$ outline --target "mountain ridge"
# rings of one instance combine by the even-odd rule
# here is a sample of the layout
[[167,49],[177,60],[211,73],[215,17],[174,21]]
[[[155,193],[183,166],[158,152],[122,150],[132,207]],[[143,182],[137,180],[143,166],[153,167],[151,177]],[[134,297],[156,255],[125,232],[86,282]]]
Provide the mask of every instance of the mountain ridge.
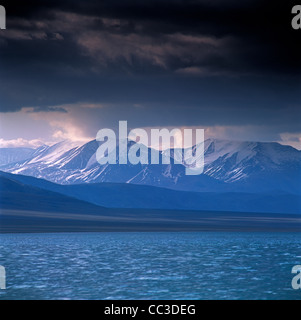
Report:
[[[205,153],[204,158],[205,162],[204,173],[198,176],[185,176],[185,164],[174,164],[172,160],[180,155],[179,150],[175,149],[170,150],[171,164],[147,165],[136,164],[117,165],[100,165],[96,160],[95,153],[99,145],[98,141],[93,140],[80,146],[69,145],[68,141],[61,142],[52,146],[37,150],[31,158],[1,166],[0,170],[12,173],[32,176],[45,179],[55,183],[66,184],[97,183],[103,182],[122,183],[128,183],[161,187],[177,190],[199,192],[227,192],[268,193],[278,189],[285,193],[301,194],[300,174],[301,170],[301,151],[289,146],[284,146],[278,143],[233,141],[214,139],[206,139],[204,146]],[[159,153],[161,157],[168,151],[164,150]],[[118,145],[116,150],[118,162]]]
[[228,192],[229,193],[206,192],[201,193],[184,191],[180,191],[143,185],[111,183],[92,183],[69,185],[60,185],[45,180],[32,177],[0,172],[0,178],[6,178],[21,183],[30,187],[35,187],[46,191],[58,193],[62,195],[84,201],[95,205],[109,208],[148,209],[175,210],[216,211],[241,212],[284,213],[301,214],[301,197],[289,194],[285,194],[276,191],[272,194],[255,194]]

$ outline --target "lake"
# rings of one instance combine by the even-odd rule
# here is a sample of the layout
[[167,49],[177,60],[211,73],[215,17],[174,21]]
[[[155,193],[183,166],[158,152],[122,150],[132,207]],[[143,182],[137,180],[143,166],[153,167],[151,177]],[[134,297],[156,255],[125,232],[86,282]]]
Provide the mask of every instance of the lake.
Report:
[[106,233],[56,233],[34,234],[0,234],[0,264],[6,268],[6,290],[0,290],[0,299],[155,299],[198,299],[301,299],[301,290],[292,289],[291,282],[294,275],[291,272],[293,266],[301,263],[301,240],[300,233],[185,232],[110,232]]

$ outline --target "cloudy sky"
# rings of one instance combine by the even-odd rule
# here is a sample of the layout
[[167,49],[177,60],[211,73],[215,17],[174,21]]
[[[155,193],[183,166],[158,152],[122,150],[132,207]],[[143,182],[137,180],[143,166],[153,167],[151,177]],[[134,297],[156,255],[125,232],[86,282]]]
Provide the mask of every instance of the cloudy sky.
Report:
[[7,29],[0,32],[0,147],[33,146],[69,139],[83,142],[95,138],[97,131],[102,128],[117,128],[119,120],[127,120],[130,128],[177,127],[205,128],[205,137],[212,137],[236,140],[275,141],[301,148],[301,30],[292,30],[291,23],[293,2],[283,0],[281,5],[275,1],[255,0],[236,1],[232,0],[108,0],[12,1],[0,1],[7,11]]

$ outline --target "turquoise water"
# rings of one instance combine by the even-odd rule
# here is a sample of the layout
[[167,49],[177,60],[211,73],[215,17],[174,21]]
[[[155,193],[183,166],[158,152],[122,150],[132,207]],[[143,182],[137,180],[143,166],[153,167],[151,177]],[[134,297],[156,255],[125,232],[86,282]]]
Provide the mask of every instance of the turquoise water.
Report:
[[0,264],[6,268],[6,290],[0,290],[0,299],[301,299],[301,290],[294,290],[291,286],[292,275],[291,270],[294,265],[301,264],[301,240],[300,233],[239,233],[205,232],[181,233],[156,232],[152,233],[68,233],[46,234],[0,234]]

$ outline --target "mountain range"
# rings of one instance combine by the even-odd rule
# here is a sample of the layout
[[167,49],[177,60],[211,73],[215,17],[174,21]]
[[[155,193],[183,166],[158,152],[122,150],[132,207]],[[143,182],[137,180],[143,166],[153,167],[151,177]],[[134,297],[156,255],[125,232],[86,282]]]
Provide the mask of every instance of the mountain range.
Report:
[[[52,146],[43,146],[34,150],[23,149],[0,149],[2,163],[0,170],[6,172],[42,178],[55,183],[67,185],[87,183],[121,183],[159,187],[181,191],[222,193],[227,192],[276,194],[285,193],[301,195],[301,151],[276,143],[228,141],[213,139],[207,139],[204,145],[205,155],[204,153],[205,165],[203,174],[196,176],[185,176],[185,164],[174,164],[174,158],[180,154],[179,150],[175,149],[170,150],[171,164],[149,164],[145,165],[119,164],[117,155],[117,164],[110,164],[100,165],[96,160],[95,154],[99,144],[95,139],[81,146],[75,146],[69,141],[63,141]],[[167,151],[160,151],[160,157],[164,155]],[[11,153],[18,154],[18,157],[11,157]],[[118,156],[118,145],[115,152]],[[150,147],[147,152],[151,153]]]
[[[142,185],[115,183],[90,183],[67,185],[62,185],[50,182],[42,179],[26,176],[0,172],[0,178],[8,180],[29,188],[28,191],[32,192],[32,188],[45,192],[56,193],[95,205],[108,208],[129,208],[152,209],[177,210],[184,210],[242,212],[281,213],[301,213],[301,197],[297,195],[280,193],[272,194],[224,192],[197,192],[181,191],[164,188]],[[29,202],[36,198],[36,195],[27,198]],[[13,204],[13,197],[18,198],[13,195],[10,199]],[[1,201],[2,208],[5,202]],[[28,208],[28,203],[24,206]]]
[[[51,146],[42,146],[36,149],[24,148],[0,148],[0,232],[82,231],[129,230],[284,230],[299,230],[301,209],[301,152],[293,148],[275,143],[235,142],[210,139],[205,141],[205,165],[203,174],[196,176],[185,176],[185,163],[174,165],[174,158],[181,156],[181,150],[175,149],[160,151],[160,157],[170,155],[171,164],[125,165],[100,165],[96,160],[95,154],[99,144],[94,140],[82,145],[75,145],[67,140]],[[147,151],[150,157],[151,151],[149,147]],[[134,143],[129,141],[128,148]],[[118,145],[115,152],[118,156]]]
[[[247,142],[238,142],[209,139],[204,144],[205,156],[205,165],[203,174],[196,176],[185,176],[185,163],[179,164],[174,164],[174,158],[181,156],[181,151],[177,149],[169,149],[170,164],[124,165],[118,164],[118,146],[116,147],[117,165],[110,164],[100,165],[96,160],[95,152],[100,144],[94,140],[80,146],[68,141],[63,141],[52,146],[42,146],[36,149],[24,148],[0,148],[1,162],[0,170],[14,174],[13,180],[32,186],[65,195],[97,205],[118,208],[141,208],[191,210],[212,210],[254,212],[273,212],[296,213],[301,212],[300,198],[301,190],[301,152],[291,147],[273,143]],[[160,157],[167,154],[165,150],[160,152]],[[135,142],[129,141],[128,148]],[[149,147],[148,151],[150,159],[151,150]]]

